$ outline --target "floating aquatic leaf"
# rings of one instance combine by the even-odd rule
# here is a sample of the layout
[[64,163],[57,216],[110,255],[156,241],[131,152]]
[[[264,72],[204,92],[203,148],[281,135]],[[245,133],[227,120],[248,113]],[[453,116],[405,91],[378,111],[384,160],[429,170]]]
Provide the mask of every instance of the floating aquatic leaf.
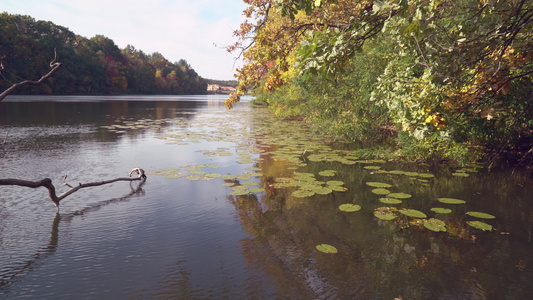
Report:
[[380,198],[379,201],[386,204],[398,204],[402,203],[402,201],[398,199],[392,198]]
[[184,174],[180,173],[175,173],[173,174],[169,174],[165,176],[165,178],[172,179],[184,177]]
[[198,175],[190,175],[184,178],[191,181],[196,181],[201,179],[202,177]]
[[248,191],[251,193],[260,193],[265,192],[265,189],[263,188],[255,187],[257,188],[252,188]]
[[235,177],[237,176],[228,174],[226,175],[222,175],[222,179],[227,180],[232,180],[237,178]]
[[324,195],[332,193],[334,191],[331,188],[327,187],[319,187],[311,190],[317,194]]
[[391,185],[386,183],[378,182],[367,182],[365,183],[369,186],[380,188],[389,188],[393,186]]
[[251,180],[252,178],[251,176],[247,175],[241,175],[237,176],[237,179],[242,181]]
[[450,198],[438,198],[438,201],[443,203],[450,204],[462,204],[466,203],[466,201],[458,199]]
[[326,244],[320,244],[322,245],[317,245],[316,248],[318,250],[321,252],[328,254],[333,254],[338,253],[338,250],[334,246]]
[[361,208],[361,206],[359,205],[347,203],[346,204],[342,204],[339,206],[339,210],[346,212],[355,212],[360,210]]
[[330,171],[322,171],[318,173],[321,176],[327,177],[331,177],[335,176],[335,173]]
[[364,169],[373,170],[377,170],[382,168],[379,166],[365,166]]
[[207,173],[206,172],[198,169],[190,169],[187,171],[191,174],[199,175],[203,175]]
[[432,208],[431,211],[433,211],[437,213],[444,214],[448,214],[452,212],[452,210],[447,208],[443,208],[435,207],[437,208]]
[[419,173],[418,176],[424,178],[434,178],[435,176],[433,174],[427,173]]
[[246,170],[253,171],[262,171],[262,169],[258,167],[249,167],[247,168],[246,169]]
[[397,209],[392,207],[381,207],[374,210],[374,216],[382,220],[392,220],[396,218],[398,216],[397,215],[393,213],[398,210]]
[[466,214],[471,216],[473,217],[485,219],[494,219],[495,217],[493,215],[481,212],[477,212],[469,211],[470,212],[466,212]]
[[325,183],[329,186],[340,186],[344,184],[344,182],[342,181],[328,181]]
[[312,191],[305,190],[299,189],[301,190],[294,191],[292,194],[292,196],[299,198],[303,198],[312,196],[316,193]]
[[424,227],[428,229],[436,232],[443,231],[445,232],[446,231],[445,222],[441,220],[432,218],[424,222]]
[[338,186],[332,185],[334,186],[329,186],[329,188],[330,188],[334,191],[340,192],[344,192],[348,190],[346,187],[342,186]]
[[403,214],[411,217],[420,218],[425,218],[428,216],[422,212],[417,210],[411,209],[400,209],[399,212]]
[[475,228],[480,229],[484,231],[488,230],[491,231],[492,231],[493,227],[490,225],[486,223],[479,221],[467,221],[467,224]]
[[219,178],[223,176],[222,175],[218,173],[207,173],[205,174],[204,175],[204,176],[209,177],[215,178]]
[[230,182],[228,183],[224,183],[220,186],[231,187],[235,185],[235,183]]
[[459,173],[452,173],[453,176],[460,177],[467,177],[471,176],[467,173],[461,173],[457,172]]
[[249,191],[248,190],[244,190],[240,189],[241,190],[235,190],[230,193],[230,195],[237,196],[241,195],[245,195],[249,193]]
[[412,196],[412,195],[404,193],[391,193],[387,195],[387,197],[391,197],[399,199],[404,199],[411,198]]
[[397,170],[393,170],[388,172],[389,174],[404,175],[405,173],[405,171]]
[[380,195],[386,195],[390,193],[390,191],[386,189],[382,188],[377,188],[372,190],[372,193]]
[[416,172],[405,172],[404,175],[412,177],[417,176],[420,174]]

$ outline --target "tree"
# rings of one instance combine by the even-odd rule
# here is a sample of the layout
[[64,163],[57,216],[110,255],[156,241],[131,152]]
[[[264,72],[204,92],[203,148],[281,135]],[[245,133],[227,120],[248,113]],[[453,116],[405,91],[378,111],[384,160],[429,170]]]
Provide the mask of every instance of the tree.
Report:
[[[468,145],[468,143],[508,149],[533,141],[533,75],[533,2],[524,0],[508,1],[463,0],[459,1],[442,0],[368,1],[355,0],[321,1],[299,0],[269,1],[249,0],[245,15],[249,18],[235,34],[239,41],[227,50],[240,52],[246,64],[237,71],[239,89],[225,102],[229,108],[247,89],[256,88],[256,93],[268,93],[286,85],[297,85],[317,79],[318,84],[333,84],[338,89],[343,89],[343,84],[353,85],[352,81],[364,78],[371,85],[373,105],[386,108],[387,120],[395,125],[411,144],[426,145],[448,143]],[[372,40],[387,45],[387,65],[369,81],[367,76],[346,80],[349,76],[346,72],[361,59],[372,61],[371,55],[384,55],[375,51],[378,43],[365,47]],[[336,105],[323,95],[322,100],[330,105]],[[370,73],[360,68],[359,73]]]

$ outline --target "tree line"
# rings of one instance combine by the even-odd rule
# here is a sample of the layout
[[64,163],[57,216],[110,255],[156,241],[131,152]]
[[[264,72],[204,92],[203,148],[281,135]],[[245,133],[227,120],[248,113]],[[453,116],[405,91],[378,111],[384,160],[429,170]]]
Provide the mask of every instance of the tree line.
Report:
[[102,35],[86,38],[75,34],[67,28],[48,21],[41,21],[25,15],[13,15],[5,12],[0,14],[0,89],[4,90],[16,83],[25,80],[33,80],[50,71],[49,63],[56,56],[63,66],[56,75],[37,86],[27,86],[15,91],[19,94],[86,94],[91,95],[114,94],[206,94],[207,82],[183,59],[173,63],[169,61],[160,53],[147,54],[131,45],[121,49],[110,39]]
[[489,152],[494,157],[501,157],[511,153],[517,154],[516,158],[533,162],[533,2],[528,0],[318,0],[244,0],[248,5],[243,14],[248,18],[235,33],[238,41],[227,50],[240,52],[245,63],[237,72],[239,83],[238,91],[226,101],[228,108],[252,86],[258,100],[266,103],[280,116],[305,118],[318,131],[344,138],[372,143],[388,143],[396,156],[441,160],[446,159],[467,163]]

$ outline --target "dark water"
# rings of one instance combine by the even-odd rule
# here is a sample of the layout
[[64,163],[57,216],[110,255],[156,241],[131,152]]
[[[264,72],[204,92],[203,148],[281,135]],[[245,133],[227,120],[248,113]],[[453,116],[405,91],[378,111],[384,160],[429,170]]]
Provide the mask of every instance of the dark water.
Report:
[[[436,174],[429,184],[420,184],[409,177],[371,172],[364,164],[346,165],[330,162],[308,162],[295,170],[291,164],[264,150],[277,150],[282,142],[265,140],[265,136],[282,135],[295,124],[268,125],[263,112],[242,103],[229,113],[224,107],[220,96],[189,97],[16,97],[0,104],[0,143],[0,178],[35,180],[50,177],[59,190],[65,174],[69,183],[90,182],[126,176],[134,166],[154,170],[204,164],[217,167],[211,171],[223,174],[243,174],[250,167],[260,167],[262,175],[250,179],[267,191],[234,197],[222,178],[195,181],[150,175],[144,184],[121,182],[80,190],[63,200],[59,214],[49,200],[45,189],[0,186],[0,298],[79,299],[89,298],[112,299],[136,298],[145,299],[393,299],[400,296],[404,299],[527,299],[533,295],[533,179],[518,172],[480,169],[466,178],[454,177],[446,167],[431,169],[425,166],[386,162],[381,168],[389,170],[401,169]],[[384,206],[366,185],[368,181],[389,182],[398,190],[415,196],[402,204],[433,216],[431,207],[452,207],[437,202],[436,197],[450,197],[468,200],[466,205],[453,206],[454,214],[439,216],[447,225],[447,232],[433,232],[409,223],[410,218],[400,217],[393,221],[382,221],[372,215],[375,208]],[[295,172],[316,173],[333,168],[349,190],[304,199],[291,197],[290,191],[273,187],[277,177],[288,177]],[[496,216],[495,220],[487,220],[496,230],[484,231],[466,225],[468,211],[482,211]],[[363,207],[358,213],[343,213],[336,208],[342,203],[357,203]],[[323,243],[335,245],[340,252],[336,254],[323,254],[314,247]],[[243,151],[249,159],[254,162],[243,162]],[[207,155],[223,151],[228,155]]]

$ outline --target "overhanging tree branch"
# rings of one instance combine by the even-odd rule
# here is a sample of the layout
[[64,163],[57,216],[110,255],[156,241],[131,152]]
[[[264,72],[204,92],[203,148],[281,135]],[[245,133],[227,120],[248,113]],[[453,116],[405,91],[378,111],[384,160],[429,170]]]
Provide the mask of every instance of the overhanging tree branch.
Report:
[[[62,65],[62,63],[57,62],[57,53],[55,49],[54,50],[54,60],[50,62],[50,66],[52,69],[38,80],[37,81],[27,80],[14,84],[0,94],[0,102],[8,95],[11,93],[15,90],[25,86],[31,85],[36,86],[41,84],[55,73]],[[0,62],[0,71],[4,70],[4,66]]]

